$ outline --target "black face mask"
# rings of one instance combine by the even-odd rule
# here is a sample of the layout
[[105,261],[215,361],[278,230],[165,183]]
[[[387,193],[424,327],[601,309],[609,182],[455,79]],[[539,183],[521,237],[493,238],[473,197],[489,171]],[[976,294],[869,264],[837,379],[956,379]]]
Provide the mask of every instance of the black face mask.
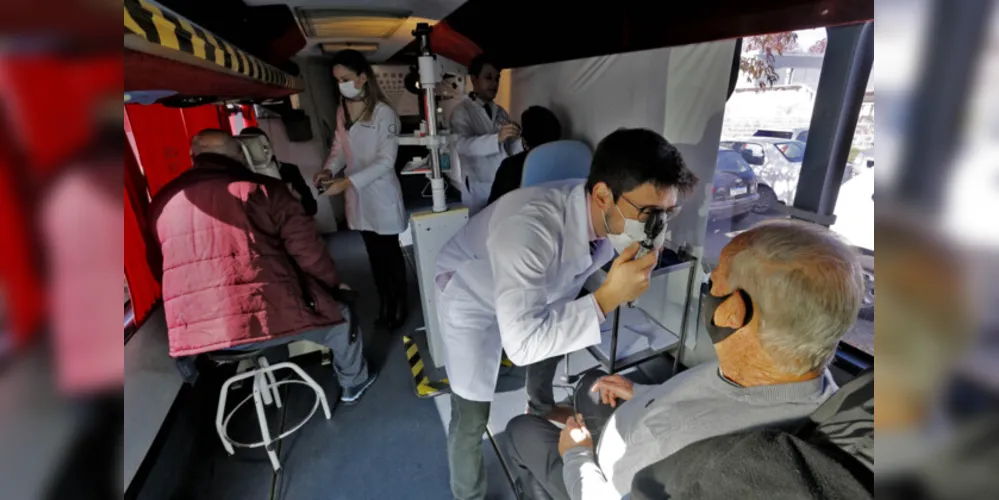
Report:
[[[749,323],[753,315],[753,310],[752,301],[749,295],[743,290],[737,289],[732,293],[722,296],[714,296],[709,293],[712,285],[710,281],[707,283],[703,283],[701,289],[701,301],[700,305],[702,318],[710,338],[714,344],[721,342]],[[716,325],[713,320],[715,313],[719,306],[735,293],[739,293],[746,305],[746,314],[742,325],[738,328],[724,327]]]

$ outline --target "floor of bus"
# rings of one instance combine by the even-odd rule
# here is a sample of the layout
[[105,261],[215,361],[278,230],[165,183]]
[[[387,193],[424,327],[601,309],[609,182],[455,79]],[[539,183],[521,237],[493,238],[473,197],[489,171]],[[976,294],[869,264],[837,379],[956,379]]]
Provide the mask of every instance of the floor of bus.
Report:
[[[220,377],[203,377],[203,402],[197,415],[187,415],[188,431],[173,431],[167,439],[184,440],[190,460],[183,464],[180,475],[172,471],[175,493],[169,494],[147,481],[138,498],[190,498],[255,500],[274,499],[379,499],[383,498],[434,499],[450,498],[446,449],[446,433],[451,409],[446,395],[430,399],[417,398],[401,337],[423,325],[419,302],[412,300],[408,325],[394,334],[378,332],[370,324],[377,302],[362,241],[356,232],[339,232],[326,239],[344,281],[362,293],[361,314],[366,353],[372,368],[379,371],[379,379],[356,406],[335,406],[331,421],[323,419],[321,410],[299,430],[279,443],[278,454],[283,469],[275,475],[263,449],[236,449],[236,456],[227,456],[213,427]],[[504,430],[507,422],[526,408],[522,369],[515,369],[501,377],[490,419],[490,434],[501,449],[505,446]],[[286,385],[283,410],[269,408],[272,434],[291,428],[312,409],[315,397],[305,386]],[[492,499],[512,499],[516,497],[488,435],[483,444],[488,474],[488,497]],[[228,431],[236,441],[259,441],[260,431],[251,405],[245,405],[235,415]],[[339,388],[331,368],[314,361],[301,363],[325,390],[331,404],[339,398]],[[570,361],[573,373],[596,365],[595,359],[580,351]],[[229,408],[240,402],[249,391],[247,387],[229,394]],[[418,297],[415,280],[410,270],[411,297]],[[556,398],[568,396],[556,389]],[[432,379],[442,374],[429,373]]]

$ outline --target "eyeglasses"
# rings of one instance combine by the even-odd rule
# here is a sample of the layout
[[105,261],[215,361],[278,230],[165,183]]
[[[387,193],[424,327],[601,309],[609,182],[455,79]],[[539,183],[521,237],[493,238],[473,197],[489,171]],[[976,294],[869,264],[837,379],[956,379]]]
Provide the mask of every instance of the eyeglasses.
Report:
[[644,222],[657,213],[662,213],[667,222],[674,218],[679,213],[681,208],[679,205],[675,205],[667,209],[663,209],[657,206],[650,206],[640,207],[634,203],[622,194],[620,197],[635,209],[639,215],[638,219],[640,222]]

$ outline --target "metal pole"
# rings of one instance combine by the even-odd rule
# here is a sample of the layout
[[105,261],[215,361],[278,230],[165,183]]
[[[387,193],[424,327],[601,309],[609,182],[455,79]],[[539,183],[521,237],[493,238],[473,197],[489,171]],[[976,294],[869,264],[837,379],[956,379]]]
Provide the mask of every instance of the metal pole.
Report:
[[[681,331],[675,356],[671,377],[677,374],[682,363],[682,359],[688,332],[688,325],[690,305],[689,306],[690,295],[696,274],[696,265],[697,261],[695,260],[688,269],[687,298],[687,303],[682,315],[682,320]],[[700,306],[700,301],[698,301],[698,309]]]
[[430,26],[426,23],[419,23],[413,33],[418,39],[420,43],[420,55],[418,59],[418,67],[424,105],[424,118],[426,122],[429,142],[427,146],[430,151],[431,183],[433,202],[433,211],[437,213],[447,211],[445,192],[445,185],[441,169],[439,148],[442,147],[438,139],[438,135],[436,119],[436,97],[434,93],[435,87],[440,80],[437,63],[431,51],[429,36],[431,32]]
[[[432,88],[423,89],[425,106],[425,116],[428,126],[428,136],[432,138],[437,137],[436,114],[436,97]],[[431,174],[432,178],[437,179],[442,178],[439,152],[437,147],[430,147],[431,163]]]

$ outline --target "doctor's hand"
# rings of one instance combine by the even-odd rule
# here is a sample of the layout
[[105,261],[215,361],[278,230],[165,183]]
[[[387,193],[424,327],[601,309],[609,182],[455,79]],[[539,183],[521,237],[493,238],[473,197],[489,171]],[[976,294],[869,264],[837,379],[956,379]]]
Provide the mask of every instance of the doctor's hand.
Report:
[[333,174],[331,171],[324,168],[314,174],[313,179],[313,184],[318,187],[320,184],[327,183],[333,179]]
[[649,276],[658,259],[658,252],[651,252],[638,259],[633,260],[640,247],[639,243],[635,242],[624,250],[624,252],[615,259],[604,282],[593,294],[605,316],[623,303],[633,301],[642,295],[649,288]]
[[633,388],[634,384],[626,378],[616,374],[603,377],[597,380],[590,389],[590,393],[599,391],[602,402],[616,409],[617,399],[628,401],[632,399],[634,395]]
[[502,126],[498,133],[498,139],[500,143],[504,143],[506,140],[520,136],[520,127],[513,123],[509,123]]
[[341,194],[345,191],[351,186],[351,181],[347,178],[341,178],[333,181],[327,184],[326,190],[321,194],[324,196],[333,196]]
[[582,422],[584,422],[582,414],[578,414],[574,417],[570,417],[566,422],[566,425],[560,435],[558,447],[560,456],[563,456],[571,449],[578,447],[584,447],[592,451],[594,447],[591,434]]

